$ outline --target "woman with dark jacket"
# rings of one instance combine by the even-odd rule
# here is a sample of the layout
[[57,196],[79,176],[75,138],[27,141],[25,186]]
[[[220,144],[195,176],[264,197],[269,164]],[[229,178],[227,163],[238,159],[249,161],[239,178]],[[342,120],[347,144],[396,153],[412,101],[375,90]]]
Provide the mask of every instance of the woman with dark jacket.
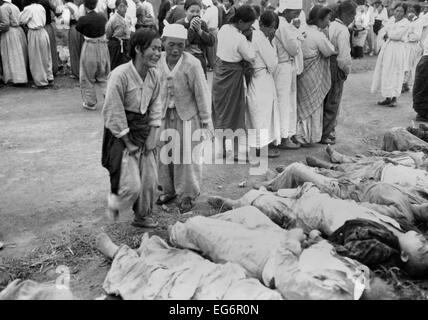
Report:
[[200,60],[203,69],[206,76],[207,70],[207,65],[204,53],[206,48],[214,45],[215,41],[214,35],[209,32],[207,25],[200,17],[200,13],[202,6],[201,2],[198,0],[186,0],[184,7],[186,11],[186,17],[175,22],[184,26],[188,31],[188,41],[186,47],[186,51],[190,53],[198,59]]

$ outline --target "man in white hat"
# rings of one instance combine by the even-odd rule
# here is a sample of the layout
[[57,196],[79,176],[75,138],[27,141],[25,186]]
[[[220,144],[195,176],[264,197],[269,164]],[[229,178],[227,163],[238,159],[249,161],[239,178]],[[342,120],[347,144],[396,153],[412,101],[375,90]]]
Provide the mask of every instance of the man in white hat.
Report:
[[301,34],[293,23],[294,20],[298,18],[302,10],[302,0],[280,0],[279,5],[279,12],[280,18],[279,26],[276,32],[274,40],[276,45],[279,63],[274,75],[275,83],[277,92],[279,107],[281,134],[282,142],[279,148],[290,149],[296,149],[300,147],[299,144],[293,142],[291,138],[296,134],[297,118],[297,92],[296,79],[298,70],[296,62],[296,58],[301,50],[301,44],[298,38]]
[[[211,117],[211,100],[210,91],[200,61],[192,55],[184,51],[187,39],[187,31],[183,25],[177,24],[165,25],[162,37],[165,50],[161,56],[158,67],[161,79],[161,98],[164,106],[161,135],[161,147],[159,157],[159,180],[163,193],[158,199],[157,204],[163,204],[177,197],[181,213],[192,210],[194,200],[199,196],[202,179],[202,169],[200,153],[194,152],[194,145],[200,143],[200,134],[195,138],[194,136],[205,131],[200,129],[208,129],[211,133],[213,127]],[[192,143],[193,138],[198,142]]]

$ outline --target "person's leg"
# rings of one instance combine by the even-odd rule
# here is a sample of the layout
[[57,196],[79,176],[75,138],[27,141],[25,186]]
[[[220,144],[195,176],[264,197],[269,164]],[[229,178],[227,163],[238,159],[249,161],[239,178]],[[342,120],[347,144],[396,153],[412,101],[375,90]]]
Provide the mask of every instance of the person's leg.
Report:
[[84,107],[94,109],[97,101],[95,86],[97,66],[98,65],[95,48],[94,44],[87,41],[85,41],[82,49],[80,63],[80,85],[83,103]]
[[155,151],[151,151],[146,156],[143,152],[139,153],[139,166],[141,186],[138,197],[133,206],[135,217],[133,225],[144,227],[155,227],[159,224],[153,221],[151,217],[155,200],[155,195],[157,188],[158,177],[157,166]]
[[113,242],[109,236],[105,233],[99,233],[101,234],[97,235],[96,240],[95,247],[103,254],[108,258],[112,259],[113,260],[115,256],[119,249],[119,247],[115,244]]
[[326,151],[330,158],[330,161],[333,163],[354,163],[359,161],[362,157],[363,156],[359,156],[353,157],[342,154],[333,149],[331,146],[327,146]]
[[57,50],[56,37],[55,35],[56,29],[53,23],[52,23],[45,26],[45,30],[47,31],[49,37],[50,47],[50,53],[52,64],[52,75],[55,75],[58,71],[58,54]]
[[47,33],[43,28],[39,30],[29,30],[28,35],[28,41],[29,59],[30,69],[34,84],[38,87],[45,87],[49,84],[48,79],[48,70],[50,57],[49,52],[49,45]]
[[337,122],[337,117],[339,112],[339,108],[342,96],[343,88],[345,77],[343,71],[338,68],[337,62],[335,58],[330,58],[331,80],[331,87],[324,101],[323,118],[323,126],[322,143],[334,144],[336,139],[335,134],[335,129]]

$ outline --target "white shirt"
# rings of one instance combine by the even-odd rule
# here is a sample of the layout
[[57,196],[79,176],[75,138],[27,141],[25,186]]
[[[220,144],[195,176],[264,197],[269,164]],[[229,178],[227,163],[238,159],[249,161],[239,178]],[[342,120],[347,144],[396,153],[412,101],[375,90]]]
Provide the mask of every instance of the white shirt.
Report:
[[136,31],[135,26],[137,22],[136,9],[136,5],[133,0],[127,0],[128,7],[125,15],[125,19],[128,21],[130,30],[131,32],[135,32]]
[[46,12],[42,5],[35,3],[25,7],[21,14],[19,19],[21,24],[25,24],[30,29],[39,29],[43,28],[46,24]]
[[251,44],[245,37],[237,28],[230,24],[225,24],[227,25],[222,26],[217,36],[218,40],[217,52],[217,56],[222,60],[228,62],[239,62],[243,60],[253,63],[256,56],[255,50],[253,48]]
[[218,9],[216,6],[212,5],[213,6],[208,7],[202,17],[202,21],[203,20],[207,23],[208,29],[218,29]]

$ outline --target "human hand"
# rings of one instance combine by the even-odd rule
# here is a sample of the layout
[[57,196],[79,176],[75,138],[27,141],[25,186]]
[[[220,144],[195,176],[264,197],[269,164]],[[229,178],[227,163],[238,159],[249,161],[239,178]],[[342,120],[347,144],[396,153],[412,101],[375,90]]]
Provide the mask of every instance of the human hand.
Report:
[[247,38],[247,40],[251,42],[252,40],[253,29],[251,28],[250,28],[246,30],[241,33]]
[[212,140],[214,137],[214,128],[212,123],[210,120],[210,122],[202,124],[202,129],[204,130],[203,135],[205,140]]
[[292,22],[292,23],[297,29],[300,28],[301,24],[301,22],[299,18],[295,18],[297,19],[293,19]]
[[126,147],[128,150],[129,155],[135,155],[138,151],[139,147],[135,145],[131,142],[127,142],[126,145]]
[[157,139],[156,128],[152,127],[148,136],[145,143],[145,148],[144,152],[146,156],[147,154],[155,149],[157,144]]
[[0,32],[8,31],[6,30],[8,29],[6,24],[4,23],[0,23]]
[[199,17],[195,17],[192,21],[191,23],[191,27],[197,32],[199,33],[201,31],[201,27],[202,23],[200,18]]

